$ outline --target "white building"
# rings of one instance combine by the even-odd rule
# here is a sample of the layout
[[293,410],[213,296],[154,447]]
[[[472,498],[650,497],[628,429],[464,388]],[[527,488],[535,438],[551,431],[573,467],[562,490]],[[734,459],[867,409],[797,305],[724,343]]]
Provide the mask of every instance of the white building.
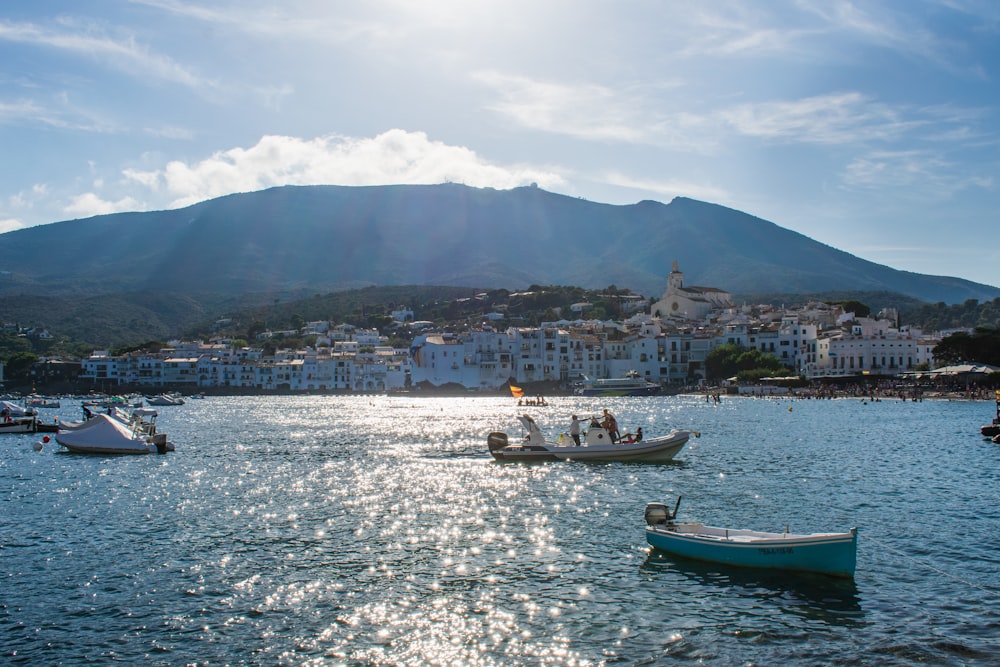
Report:
[[701,287],[685,287],[683,273],[679,271],[678,264],[675,259],[667,281],[667,287],[661,299],[651,306],[651,315],[660,318],[676,318],[688,320],[704,320],[711,312],[734,307],[731,294],[717,288]]
[[460,384],[468,388],[498,389],[515,377],[512,349],[515,343],[503,335],[491,330],[477,330],[461,336],[450,334],[422,334],[415,337],[409,351],[411,380],[414,385],[428,383],[434,386],[449,384]]

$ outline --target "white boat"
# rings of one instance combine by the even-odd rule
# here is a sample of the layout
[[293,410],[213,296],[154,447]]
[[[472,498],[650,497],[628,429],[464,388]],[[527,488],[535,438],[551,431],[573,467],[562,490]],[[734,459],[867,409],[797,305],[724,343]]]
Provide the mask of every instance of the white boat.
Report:
[[37,417],[33,415],[18,417],[6,417],[0,418],[0,434],[5,433],[12,433],[16,434],[27,433],[33,433],[37,431]]
[[155,421],[158,414],[155,409],[139,407],[128,409],[115,405],[107,407],[105,412],[97,413],[86,404],[82,406],[85,421],[75,422],[59,422],[59,430],[77,430],[84,427],[98,414],[105,414],[113,418],[130,429],[138,431],[147,435],[156,435]]
[[146,396],[146,401],[149,406],[170,406],[183,405],[185,402],[183,398],[178,395],[170,394],[162,394],[154,396]]
[[659,394],[662,389],[660,385],[643,379],[636,371],[631,371],[623,377],[619,378],[597,379],[592,380],[584,376],[584,381],[576,388],[575,394],[585,396],[601,396],[605,397],[620,396],[646,396]]
[[0,403],[0,434],[5,433],[33,433],[37,431],[37,411],[33,408],[27,408],[3,399]]
[[14,418],[29,416],[37,416],[38,410],[32,407],[23,407],[16,403],[6,400],[0,400],[0,416],[4,417],[8,416]]
[[138,426],[129,427],[107,414],[97,414],[90,419],[69,429],[60,429],[55,436],[56,442],[72,452],[106,454],[135,454],[164,453],[175,450],[173,444],[167,441],[165,434],[147,434]]
[[27,407],[42,408],[58,408],[62,406],[59,400],[54,398],[33,395],[26,398],[25,402]]
[[699,438],[700,433],[686,430],[673,430],[669,434],[632,443],[624,442],[614,443],[606,430],[598,425],[592,424],[583,435],[581,445],[577,446],[566,433],[556,442],[547,441],[533,418],[526,414],[517,418],[528,432],[524,438],[511,442],[506,433],[499,431],[490,433],[487,440],[491,455],[498,461],[528,462],[533,461],[572,461],[664,463],[672,460],[687,442],[692,434]]
[[857,529],[853,527],[848,533],[825,533],[795,534],[787,531],[780,533],[713,527],[698,523],[676,521],[676,505],[673,514],[665,504],[649,503],[645,510],[647,544],[660,551],[687,558],[736,566],[802,572],[810,572],[843,577],[853,577],[856,565]]

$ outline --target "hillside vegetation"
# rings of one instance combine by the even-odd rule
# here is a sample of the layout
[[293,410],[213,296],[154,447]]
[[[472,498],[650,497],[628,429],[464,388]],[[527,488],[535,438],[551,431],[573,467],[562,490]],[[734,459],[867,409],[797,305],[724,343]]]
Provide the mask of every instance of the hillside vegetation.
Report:
[[[255,334],[265,330],[285,330],[301,326],[305,322],[322,320],[384,330],[392,326],[389,314],[398,307],[412,308],[417,319],[458,326],[482,324],[485,315],[501,308],[508,318],[498,324],[535,325],[542,321],[576,317],[568,307],[581,301],[592,304],[582,316],[597,319],[621,319],[625,316],[615,296],[629,292],[611,285],[599,291],[578,287],[533,285],[523,291],[441,286],[409,286],[373,287],[316,294],[303,298],[248,295],[240,299],[219,296],[206,300],[193,295],[132,293],[75,299],[53,297],[36,299],[0,298],[0,309],[6,323],[45,330],[56,339],[34,343],[23,337],[14,349],[42,353],[88,353],[92,350],[127,346],[176,338],[203,339],[219,334],[252,340]],[[927,304],[893,293],[832,292],[803,295],[744,295],[737,302],[790,306],[816,300],[828,303],[858,301],[874,315],[884,308],[897,308],[901,322],[929,331],[979,327],[1000,327],[1000,298],[980,304],[972,299],[960,304]]]
[[679,197],[667,204],[651,201],[616,207],[528,187],[503,190],[446,185],[353,187],[329,186],[282,187],[222,197],[177,210],[106,215],[6,232],[0,245],[0,296],[89,298],[98,295],[170,293],[238,299],[247,294],[301,297],[375,285],[435,285],[522,290],[533,284],[575,285],[598,290],[611,283],[648,297],[661,295],[673,260],[678,260],[687,286],[707,286],[746,294],[827,292],[833,290],[898,293],[927,302],[960,303],[970,298],[985,300],[1000,297],[1000,288],[960,279],[901,271],[870,262],[743,212],[709,203]]

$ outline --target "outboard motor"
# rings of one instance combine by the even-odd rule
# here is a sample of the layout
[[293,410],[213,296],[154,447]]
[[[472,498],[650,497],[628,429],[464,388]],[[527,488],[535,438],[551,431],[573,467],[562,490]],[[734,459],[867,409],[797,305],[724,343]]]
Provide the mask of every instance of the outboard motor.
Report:
[[506,433],[502,432],[491,432],[488,436],[487,440],[489,449],[492,452],[500,450],[508,446],[508,437]]
[[156,434],[148,438],[148,441],[155,446],[158,454],[164,454],[168,451],[170,451],[166,438],[167,437],[165,433],[159,433],[161,434]]
[[644,514],[645,520],[648,525],[662,525],[673,521],[673,517],[668,507],[662,503],[649,503],[645,508]]

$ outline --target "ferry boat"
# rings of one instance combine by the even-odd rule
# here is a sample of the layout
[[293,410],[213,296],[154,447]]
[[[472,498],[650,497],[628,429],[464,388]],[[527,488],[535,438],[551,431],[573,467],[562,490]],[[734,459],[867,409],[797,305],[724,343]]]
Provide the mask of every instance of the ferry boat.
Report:
[[646,396],[659,394],[661,390],[661,385],[646,381],[635,371],[631,371],[621,378],[598,379],[592,380],[584,376],[584,381],[576,388],[575,393],[582,396],[600,396],[604,397],[615,396]]

